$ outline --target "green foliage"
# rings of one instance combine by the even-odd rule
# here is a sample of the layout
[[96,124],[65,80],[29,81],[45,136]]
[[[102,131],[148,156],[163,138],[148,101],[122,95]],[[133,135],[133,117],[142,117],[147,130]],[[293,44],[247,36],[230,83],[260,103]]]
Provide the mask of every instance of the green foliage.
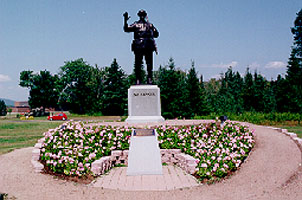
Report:
[[[133,70],[132,75],[131,73],[128,77],[128,87],[132,86],[130,85],[134,85],[138,84],[136,83],[135,68],[133,68]],[[141,76],[140,74],[142,81],[141,79],[142,83],[146,83],[147,81],[147,74],[142,64],[141,67]]]
[[179,70],[176,70],[174,60],[170,57],[168,65],[164,67],[160,67],[159,71],[158,80],[158,84],[160,88],[161,94],[162,115],[166,118],[175,118],[179,117],[180,118],[187,117],[191,115],[188,111],[188,103],[189,103],[186,99],[188,92],[185,86],[185,73]]
[[114,59],[110,67],[107,67],[105,71],[104,82],[104,86],[103,93],[104,93],[102,101],[102,112],[106,115],[123,115],[125,114],[127,98],[127,81],[126,76],[124,72],[118,64],[116,60],[117,59]]
[[100,105],[99,99],[101,95],[102,87],[101,81],[103,73],[99,68],[88,65],[82,58],[72,61],[65,62],[65,65],[61,67],[61,70],[59,74],[59,79],[58,87],[60,88],[59,101],[60,105],[65,109],[67,109],[75,113],[82,114],[92,112],[97,112]]
[[294,36],[294,42],[288,63],[287,70],[286,80],[288,85],[286,87],[288,90],[288,98],[286,98],[290,101],[286,104],[288,104],[289,111],[293,112],[297,112],[301,113],[302,111],[302,8],[297,15],[297,17],[294,22],[294,26],[291,30]]
[[53,107],[53,108],[57,107],[58,97],[58,89],[56,84],[58,80],[58,78],[55,74],[53,77],[49,71],[45,70],[33,75],[33,71],[22,71],[20,74],[20,84],[18,84],[22,87],[26,87],[30,89],[29,94],[30,95],[29,100],[29,105],[33,108],[40,107],[38,108],[43,107],[43,109]]
[[291,28],[291,31],[294,36],[294,48],[296,49],[297,53],[297,54],[301,59],[302,55],[302,8],[297,14],[297,16],[294,22],[294,27]]
[[268,113],[256,112],[245,112],[238,114],[230,112],[226,112],[228,113],[212,113],[208,115],[202,116],[195,116],[195,119],[216,119],[216,117],[224,114],[225,115],[231,120],[238,121],[242,121],[263,125],[270,125],[281,124],[289,121],[294,122],[298,122],[299,125],[302,120],[302,114],[298,113],[294,113],[286,112],[282,113],[272,112]]
[[5,102],[2,100],[0,100],[0,116],[5,116],[7,113],[7,108]]
[[206,82],[204,83],[205,89],[206,98],[207,104],[208,112],[213,113],[211,112],[216,112],[218,107],[219,107],[219,104],[217,96],[219,91],[221,87],[221,80],[217,80],[213,78]]
[[207,106],[206,101],[205,90],[202,78],[202,76],[201,75],[201,80],[198,79],[197,74],[197,73],[194,66],[194,62],[192,62],[192,65],[187,76],[186,75],[186,80],[185,85],[186,83],[187,97],[186,99],[188,103],[188,115],[189,117],[193,117],[196,115],[201,115],[207,113]]
[[242,90],[243,86],[243,81],[239,73],[237,72],[238,73],[233,72],[231,66],[224,75],[221,80],[221,86],[219,90],[217,95],[218,109],[219,112],[226,112],[228,111],[238,113],[242,112],[243,108]]

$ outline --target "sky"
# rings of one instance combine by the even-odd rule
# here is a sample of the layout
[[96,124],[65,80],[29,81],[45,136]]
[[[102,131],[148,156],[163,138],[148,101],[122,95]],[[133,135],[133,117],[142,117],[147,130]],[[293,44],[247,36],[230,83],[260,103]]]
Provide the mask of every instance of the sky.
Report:
[[170,57],[174,59],[176,67],[185,70],[190,69],[192,61],[194,61],[196,70],[206,81],[212,78],[219,78],[221,73],[225,72],[229,66],[244,75],[248,66],[253,73],[255,70],[265,76],[267,80],[276,79],[278,74],[285,75],[287,62],[293,42],[293,38],[290,30],[296,17],[296,13],[302,8],[302,0],[169,0],[64,0],[0,0],[0,98],[6,98],[18,101],[28,100],[29,89],[19,87],[19,80],[20,72],[26,70],[37,72],[41,70],[47,70],[54,74],[58,73],[64,62],[82,58],[90,65],[109,66],[115,58],[124,71],[129,74],[133,71],[134,55],[130,50],[133,34],[123,32],[123,14],[126,10],[131,17],[128,24],[138,20],[137,13],[140,9],[146,9],[149,20],[159,30],[160,36],[156,40],[159,54],[154,56],[154,70],[166,65]]

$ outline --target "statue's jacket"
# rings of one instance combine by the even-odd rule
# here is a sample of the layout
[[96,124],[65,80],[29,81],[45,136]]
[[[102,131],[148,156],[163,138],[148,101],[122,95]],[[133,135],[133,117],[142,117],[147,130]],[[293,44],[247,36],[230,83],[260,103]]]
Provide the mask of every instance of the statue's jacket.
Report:
[[134,52],[151,51],[157,51],[156,43],[155,42],[154,38],[158,38],[159,34],[158,30],[154,27],[154,25],[148,22],[149,21],[140,20],[135,22],[129,26],[125,23],[124,30],[126,32],[134,32],[134,39],[131,46],[131,50]]

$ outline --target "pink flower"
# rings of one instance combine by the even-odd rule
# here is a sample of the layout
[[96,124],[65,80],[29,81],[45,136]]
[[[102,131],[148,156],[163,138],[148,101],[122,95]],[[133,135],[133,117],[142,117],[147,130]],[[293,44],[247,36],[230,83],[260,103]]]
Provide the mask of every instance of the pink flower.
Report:
[[224,165],[223,163],[224,168],[228,169],[230,167],[228,165],[224,163]]
[[90,160],[95,158],[96,156],[96,154],[95,153],[91,153],[89,156],[89,158]]
[[207,164],[206,163],[202,163],[201,166],[203,168],[207,168]]

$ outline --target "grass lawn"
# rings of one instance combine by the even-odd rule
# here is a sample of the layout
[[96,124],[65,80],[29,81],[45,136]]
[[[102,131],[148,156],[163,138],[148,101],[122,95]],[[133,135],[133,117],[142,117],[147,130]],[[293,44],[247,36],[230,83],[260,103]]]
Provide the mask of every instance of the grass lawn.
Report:
[[286,129],[290,132],[292,132],[296,133],[298,137],[302,138],[302,125],[293,126],[289,126],[285,125],[286,126],[281,126],[281,128]]
[[64,122],[50,122],[44,121],[46,122],[25,121],[19,122],[20,121],[13,122],[9,120],[0,120],[0,155],[11,151],[18,148],[29,147],[34,145],[37,141],[39,138],[43,137],[43,133],[47,131],[49,129],[54,128],[58,126]]
[[[35,117],[34,120],[21,120],[14,115],[8,115],[4,117],[0,117],[0,155],[11,151],[15,149],[33,146],[39,138],[43,137],[43,133],[50,129],[54,128],[58,126],[64,122],[62,121],[51,121],[53,122],[48,121],[46,116],[42,117]],[[116,116],[97,116],[79,115],[69,114],[67,119],[72,119],[76,121],[80,120],[97,122],[110,121],[120,121],[122,117]]]

